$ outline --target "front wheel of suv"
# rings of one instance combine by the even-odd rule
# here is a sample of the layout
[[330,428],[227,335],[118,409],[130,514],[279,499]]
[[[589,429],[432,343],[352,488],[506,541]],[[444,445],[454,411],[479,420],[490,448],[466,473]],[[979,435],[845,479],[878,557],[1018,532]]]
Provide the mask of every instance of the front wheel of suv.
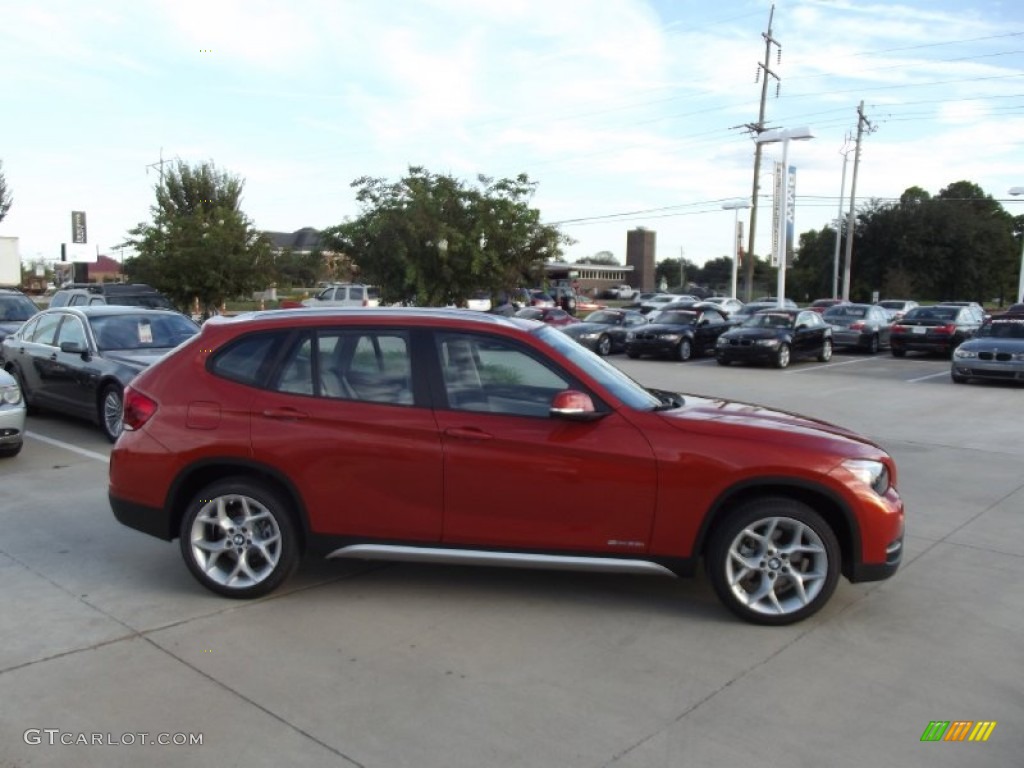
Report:
[[202,489],[191,502],[182,520],[180,531],[180,547],[188,568],[201,584],[212,591],[231,598],[253,598],[272,592],[294,571],[299,559],[298,543],[288,504],[277,491],[251,478],[233,477],[214,482]]
[[829,599],[837,584],[841,565],[840,547],[834,532],[821,516],[805,504],[791,499],[773,497],[750,501],[739,508],[720,525],[711,538],[706,553],[706,568],[715,591],[726,607],[741,618],[752,623],[768,625],[783,625],[797,622],[817,612]]

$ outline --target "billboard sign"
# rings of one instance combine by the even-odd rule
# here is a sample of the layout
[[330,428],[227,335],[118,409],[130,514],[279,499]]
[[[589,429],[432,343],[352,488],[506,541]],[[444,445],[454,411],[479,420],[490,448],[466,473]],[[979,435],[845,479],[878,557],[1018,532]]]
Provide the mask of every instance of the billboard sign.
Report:
[[87,243],[86,213],[83,211],[72,211],[72,243],[77,244],[83,244]]

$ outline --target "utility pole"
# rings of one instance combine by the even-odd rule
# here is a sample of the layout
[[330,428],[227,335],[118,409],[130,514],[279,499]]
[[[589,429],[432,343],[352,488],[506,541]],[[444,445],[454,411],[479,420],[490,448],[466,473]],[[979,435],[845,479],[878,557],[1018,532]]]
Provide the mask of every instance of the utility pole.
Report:
[[836,234],[833,263],[832,288],[832,298],[839,298],[839,290],[838,286],[840,257],[840,248],[843,225],[843,205],[845,193],[845,181],[848,161],[850,137],[847,133],[843,147],[840,152],[843,156],[843,162],[840,192],[836,223]]
[[858,121],[853,173],[852,177],[845,254],[843,294],[843,300],[850,301],[851,267],[852,254],[855,226],[856,187],[861,150],[861,142],[863,133],[866,126],[869,133],[873,131],[874,127],[864,114],[864,103],[862,99],[858,107]]
[[[744,300],[750,302],[753,296],[754,261],[759,189],[759,179],[762,154],[762,143],[755,143],[755,153],[749,224],[749,234],[747,256],[744,271]],[[757,77],[761,78],[763,74],[758,123],[748,123],[745,127],[753,133],[759,135],[766,130],[765,123],[765,113],[768,83],[770,77],[776,81],[776,97],[778,95],[781,82],[777,74],[770,69],[771,50],[772,44],[778,47],[777,60],[781,60],[781,46],[772,36],[772,24],[774,13],[774,5],[772,5],[767,32],[761,34],[765,42],[765,55],[764,62],[758,65]]]
[[160,153],[160,157],[159,161],[146,166],[147,172],[149,168],[159,167],[159,170],[161,186],[163,186],[164,178],[164,165],[173,161],[169,160],[164,160],[161,146]]

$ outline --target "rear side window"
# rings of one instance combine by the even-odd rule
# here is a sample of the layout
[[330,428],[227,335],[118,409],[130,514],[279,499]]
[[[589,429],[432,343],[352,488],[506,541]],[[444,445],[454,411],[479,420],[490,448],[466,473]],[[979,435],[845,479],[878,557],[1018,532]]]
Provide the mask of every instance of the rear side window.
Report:
[[243,337],[216,354],[210,364],[210,369],[213,374],[236,382],[253,386],[261,386],[274,362],[275,357],[286,341],[287,333],[261,333]]

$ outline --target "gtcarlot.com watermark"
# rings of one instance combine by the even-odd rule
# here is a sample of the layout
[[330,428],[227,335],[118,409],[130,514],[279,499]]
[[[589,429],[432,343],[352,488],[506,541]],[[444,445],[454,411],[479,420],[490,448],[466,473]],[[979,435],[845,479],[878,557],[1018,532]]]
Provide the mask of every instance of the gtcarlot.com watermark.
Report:
[[126,732],[118,734],[111,732],[71,732],[53,728],[29,728],[23,734],[23,741],[29,745],[134,746],[195,746],[203,744],[203,733],[174,733]]

